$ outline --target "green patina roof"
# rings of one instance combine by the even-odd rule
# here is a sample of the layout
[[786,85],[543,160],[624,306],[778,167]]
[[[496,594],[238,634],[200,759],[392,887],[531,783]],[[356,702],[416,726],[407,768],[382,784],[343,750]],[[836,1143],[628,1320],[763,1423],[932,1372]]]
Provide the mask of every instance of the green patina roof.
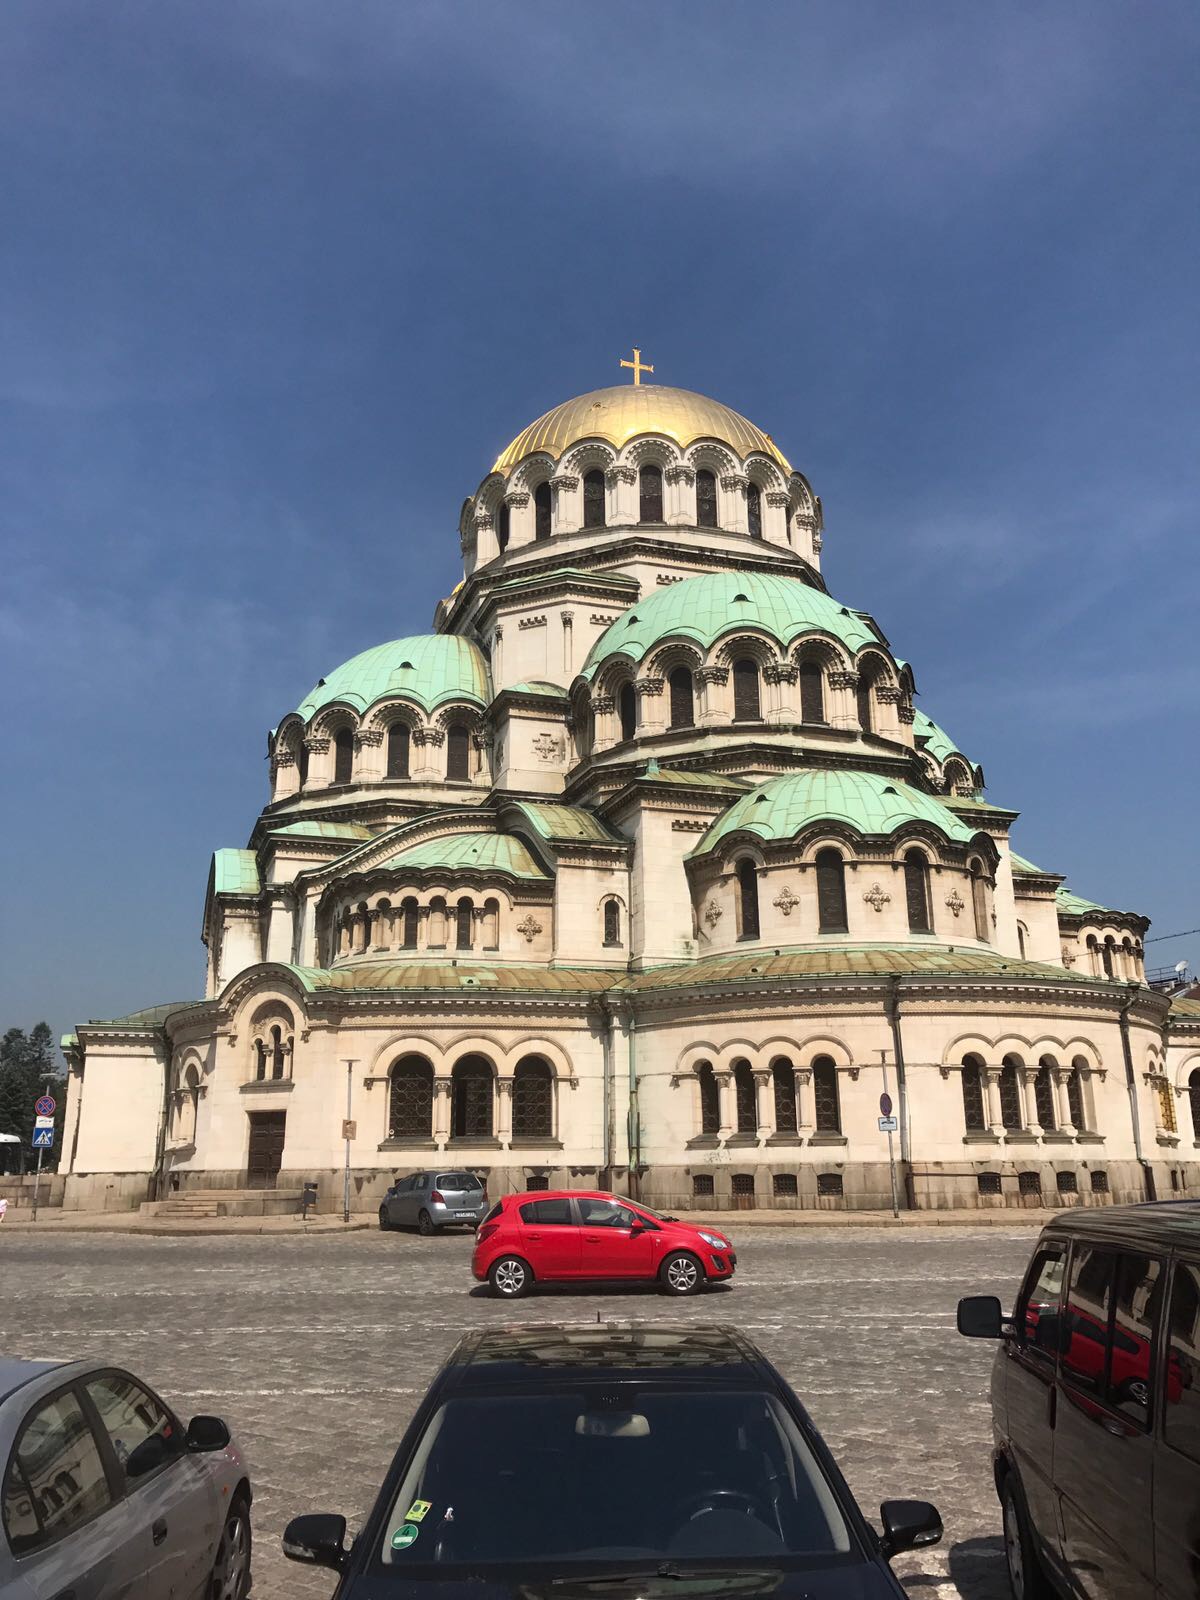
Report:
[[429,634],[405,638],[378,645],[350,659],[322,680],[298,707],[298,714],[307,721],[321,708],[336,701],[347,703],[360,713],[382,698],[401,695],[416,701],[428,711],[447,700],[467,700],[484,707],[491,697],[488,667],[482,652],[471,640],[450,634]]
[[918,821],[930,824],[953,842],[967,843],[973,831],[936,799],[887,776],[869,773],[826,769],[804,769],[761,785],[734,803],[711,827],[691,853],[695,857],[710,852],[726,837],[738,831],[747,831],[765,840],[788,840],[814,821],[839,820],[864,835],[889,835],[907,823]]
[[635,781],[642,781],[687,787],[713,789],[743,793],[751,786],[747,780],[711,773],[699,772],[683,769],[648,767],[636,776]]
[[255,851],[246,849],[222,848],[213,853],[213,891],[218,894],[252,895],[260,892],[261,884]]
[[306,819],[271,830],[271,837],[306,837],[327,839],[360,841],[372,838],[375,832],[369,827],[359,824]]
[[427,869],[498,871],[520,878],[544,880],[549,876],[533,858],[522,841],[511,835],[475,832],[448,835],[420,842],[402,850],[381,864],[384,870]]
[[1182,1018],[1200,1018],[1200,1000],[1182,998],[1171,1001],[1171,1014],[1177,1014]]
[[604,660],[619,652],[638,662],[660,641],[674,637],[689,639],[706,649],[724,634],[750,626],[766,631],[784,648],[804,633],[821,632],[834,636],[853,652],[868,644],[879,644],[878,635],[864,617],[799,579],[769,573],[717,572],[673,583],[640,600],[619,617],[594,644],[583,667],[583,677],[590,679]]
[[154,1030],[161,1027],[169,1015],[206,1003],[202,1001],[192,1000],[165,1004],[143,1009],[122,1017],[110,1019],[89,1019],[88,1026]]
[[1010,858],[1014,875],[1060,876],[1058,874],[1046,871],[1019,854],[1010,850]]
[[1056,890],[1056,904],[1058,911],[1065,915],[1085,917],[1098,913],[1104,916],[1113,916],[1122,917],[1138,914],[1126,912],[1103,906],[1089,900],[1062,886]]
[[568,567],[548,571],[514,575],[495,585],[491,592],[495,594],[505,594],[551,583],[570,582],[585,584],[592,587],[621,588],[637,592],[637,580],[621,573],[612,571],[590,572]]
[[294,967],[290,968],[309,991],[441,989],[456,991],[478,989],[533,993],[595,993],[614,986],[624,976],[620,969],[554,968],[525,964],[498,964],[491,966],[462,959],[456,966],[447,961],[413,961],[356,964],[330,970]]
[[952,754],[963,754],[959,748],[945,731],[922,711],[915,709],[913,728],[915,740],[924,739],[923,749],[941,764]]
[[546,680],[531,680],[510,685],[504,692],[511,693],[521,693],[563,699],[568,699],[567,691],[561,686]]
[[573,841],[627,844],[626,840],[609,830],[599,818],[585,809],[562,804],[535,802],[519,802],[518,808],[541,837],[554,841]]

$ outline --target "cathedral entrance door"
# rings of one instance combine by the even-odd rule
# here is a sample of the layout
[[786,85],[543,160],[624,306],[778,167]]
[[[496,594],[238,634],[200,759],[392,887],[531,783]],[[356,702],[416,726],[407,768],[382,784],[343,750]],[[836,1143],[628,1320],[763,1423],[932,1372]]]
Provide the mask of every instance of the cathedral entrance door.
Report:
[[247,1186],[253,1188],[274,1188],[281,1165],[285,1138],[286,1112],[249,1112],[250,1131],[247,1170]]

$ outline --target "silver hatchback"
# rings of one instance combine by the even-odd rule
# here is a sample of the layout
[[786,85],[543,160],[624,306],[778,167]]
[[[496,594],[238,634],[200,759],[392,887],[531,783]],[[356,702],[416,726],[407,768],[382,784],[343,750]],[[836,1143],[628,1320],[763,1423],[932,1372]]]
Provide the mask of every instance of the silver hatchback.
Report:
[[113,1600],[130,1595],[143,1600],[243,1600],[250,1586],[250,1484],[245,1464],[221,1419],[197,1415],[186,1427],[147,1385],[120,1369],[96,1363],[0,1360],[0,1600],[42,1600],[71,1594],[77,1600]]
[[489,1205],[486,1186],[475,1174],[462,1170],[435,1171],[431,1170],[402,1179],[388,1190],[379,1209],[379,1223],[382,1230],[397,1227],[416,1227],[422,1235],[429,1235],[449,1227],[467,1227],[475,1229],[486,1213]]

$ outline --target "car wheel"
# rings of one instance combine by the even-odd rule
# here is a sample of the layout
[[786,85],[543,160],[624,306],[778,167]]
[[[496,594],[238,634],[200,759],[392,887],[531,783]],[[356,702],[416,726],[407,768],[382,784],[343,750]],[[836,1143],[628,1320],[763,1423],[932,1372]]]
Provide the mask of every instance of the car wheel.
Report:
[[528,1292],[533,1282],[533,1275],[526,1262],[517,1256],[505,1256],[493,1263],[488,1275],[492,1293],[500,1298],[511,1299],[519,1298]]
[[427,1210],[423,1209],[419,1212],[418,1221],[418,1230],[421,1236],[428,1237],[434,1234],[435,1228],[431,1217]]
[[244,1498],[238,1498],[231,1506],[224,1524],[207,1592],[207,1600],[244,1600],[250,1589],[252,1541],[249,1507]]
[[669,1294],[680,1296],[693,1294],[701,1288],[705,1280],[705,1275],[699,1260],[692,1254],[685,1252],[677,1252],[666,1259],[660,1271],[660,1278],[663,1289]]
[[389,1231],[391,1227],[386,1207],[381,1206],[378,1214],[380,1231]]
[[1014,1600],[1053,1600],[1054,1592],[1047,1579],[1036,1551],[1023,1497],[1011,1474],[1004,1481],[1001,1493],[1005,1555]]

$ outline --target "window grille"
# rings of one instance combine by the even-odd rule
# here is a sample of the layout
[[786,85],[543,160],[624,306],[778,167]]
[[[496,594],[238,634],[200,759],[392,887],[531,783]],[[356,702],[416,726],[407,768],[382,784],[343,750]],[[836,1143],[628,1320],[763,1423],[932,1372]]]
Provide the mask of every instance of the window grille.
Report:
[[1068,1100],[1072,1123],[1076,1130],[1083,1131],[1087,1125],[1084,1110],[1082,1088],[1082,1075],[1077,1067],[1072,1069],[1067,1085],[1068,1093]]
[[642,467],[639,474],[639,521],[643,523],[660,523],[664,522],[663,499],[663,475],[660,466],[651,464]]
[[1006,1062],[1000,1074],[999,1085],[1002,1124],[1004,1128],[1011,1131],[1022,1128],[1020,1087],[1016,1063]]
[[549,1190],[549,1179],[547,1175],[541,1174],[535,1174],[528,1177],[526,1181],[526,1192],[543,1192]]
[[603,914],[603,939],[606,946],[619,945],[621,941],[620,936],[620,909],[619,902],[614,899],[609,899],[604,903]]
[[772,1181],[773,1195],[777,1198],[796,1198],[798,1194],[798,1180],[796,1174],[774,1174]]
[[753,1174],[740,1174],[734,1173],[732,1177],[732,1193],[735,1200],[749,1200],[752,1204],[755,1194],[755,1182]]
[[695,1174],[692,1179],[692,1192],[694,1197],[706,1197],[713,1196],[715,1192],[715,1186],[713,1176],[709,1174]]
[[773,1068],[773,1078],[776,1130],[780,1133],[796,1133],[798,1128],[797,1105],[794,1072],[790,1063],[780,1063]]
[[1056,1188],[1060,1194],[1069,1194],[1073,1195],[1078,1193],[1078,1182],[1076,1173],[1072,1171],[1059,1171],[1056,1175]]
[[432,1065],[420,1058],[409,1058],[399,1062],[392,1068],[389,1107],[389,1137],[393,1139],[428,1139],[432,1137],[432,1115],[434,1075]]
[[711,471],[699,470],[696,477],[697,511],[697,526],[716,528],[718,524],[718,509],[716,477]]
[[807,661],[800,664],[799,675],[802,721],[806,723],[825,723],[823,692],[823,674],[820,664],[814,661]]
[[818,1173],[817,1178],[817,1192],[819,1197],[832,1197],[841,1198],[844,1194],[843,1176],[839,1173]]
[[389,726],[387,738],[387,777],[403,779],[409,777],[410,757],[410,731],[406,723],[398,722]]
[[1002,1192],[1001,1174],[988,1172],[977,1174],[977,1186],[980,1196],[999,1196]]
[[836,1065],[831,1058],[821,1057],[813,1062],[813,1072],[815,1111],[816,1132],[841,1133],[838,1076]]
[[1188,1082],[1188,1093],[1193,1129],[1194,1138],[1200,1142],[1200,1068],[1191,1073]]
[[454,1138],[491,1137],[493,1132],[492,1108],[493,1104],[493,1081],[491,1069],[487,1063],[477,1058],[468,1058],[455,1066],[452,1083],[452,1132]]
[[1039,1124],[1043,1130],[1052,1131],[1056,1126],[1054,1098],[1054,1088],[1050,1066],[1043,1065],[1039,1069],[1035,1079],[1035,1100]]
[[734,720],[757,720],[761,717],[759,669],[755,660],[742,658],[733,663],[734,705]]
[[584,476],[584,529],[599,528],[606,526],[605,480],[603,472],[599,470],[591,470]]
[[968,1131],[986,1131],[987,1125],[980,1068],[977,1063],[968,1059],[964,1061],[961,1076],[965,1126]]
[[754,1133],[757,1129],[757,1120],[755,1086],[750,1064],[745,1061],[737,1061],[733,1069],[737,1123],[739,1133]]
[[1041,1196],[1041,1183],[1040,1174],[1034,1170],[1018,1173],[1018,1191],[1021,1196]]
[[816,867],[819,931],[824,932],[846,932],[848,928],[844,863],[839,853],[833,849],[823,849],[816,855]]
[[1110,1193],[1107,1170],[1097,1169],[1090,1172],[1090,1182],[1092,1193]]
[[530,1060],[519,1063],[514,1074],[512,1116],[513,1137],[550,1139],[553,1135],[553,1076],[549,1064],[541,1060]]
[[700,1086],[701,1120],[701,1134],[717,1134],[720,1127],[720,1112],[719,1089],[712,1064],[706,1061],[699,1064],[696,1075]]

